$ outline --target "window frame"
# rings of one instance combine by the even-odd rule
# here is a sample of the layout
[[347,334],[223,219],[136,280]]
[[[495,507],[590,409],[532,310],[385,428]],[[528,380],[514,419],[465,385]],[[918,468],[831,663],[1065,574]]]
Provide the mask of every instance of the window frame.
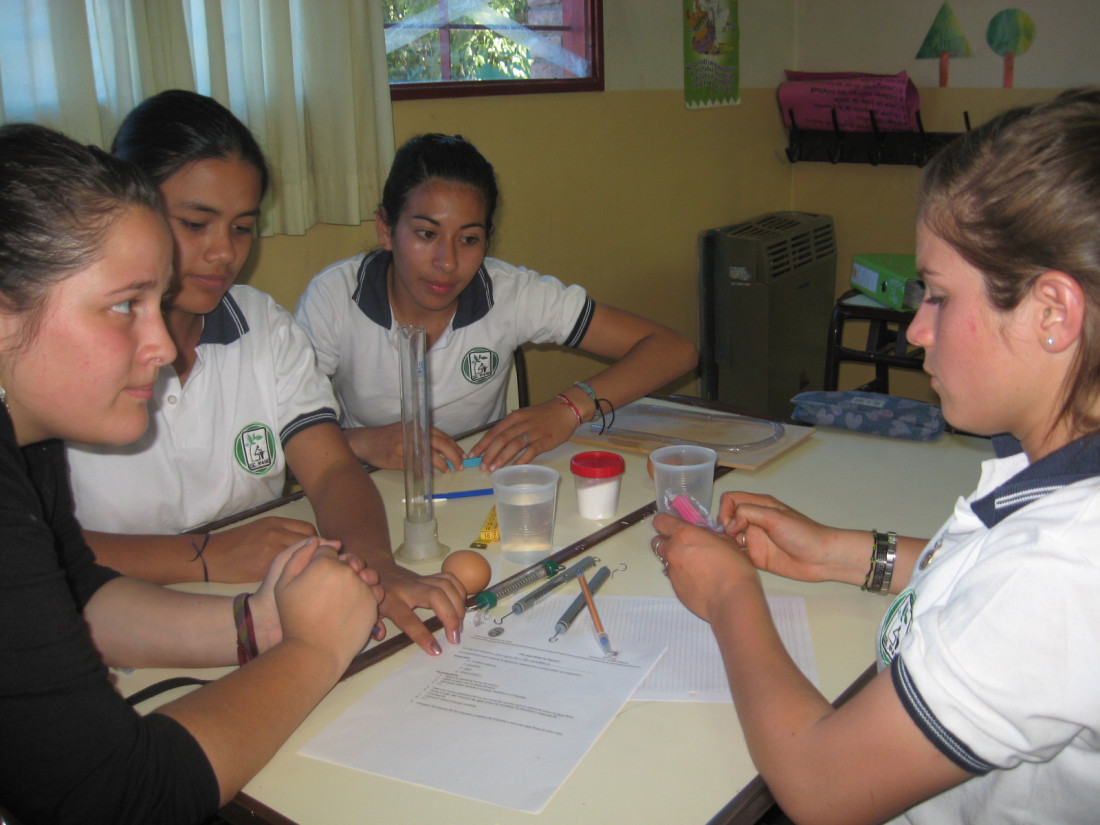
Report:
[[577,0],[585,5],[586,25],[591,34],[587,57],[591,70],[591,76],[583,78],[567,78],[465,81],[446,81],[399,83],[389,83],[391,101],[527,94],[604,91],[604,64],[602,0]]

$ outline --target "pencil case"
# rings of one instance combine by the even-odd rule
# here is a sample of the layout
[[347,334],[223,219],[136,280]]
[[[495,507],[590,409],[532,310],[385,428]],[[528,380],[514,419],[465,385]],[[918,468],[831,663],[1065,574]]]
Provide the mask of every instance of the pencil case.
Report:
[[927,441],[939,438],[945,430],[945,422],[939,405],[888,395],[856,391],[812,391],[798,394],[790,400],[796,405],[792,417],[796,421],[811,423],[818,426],[830,426],[885,436]]

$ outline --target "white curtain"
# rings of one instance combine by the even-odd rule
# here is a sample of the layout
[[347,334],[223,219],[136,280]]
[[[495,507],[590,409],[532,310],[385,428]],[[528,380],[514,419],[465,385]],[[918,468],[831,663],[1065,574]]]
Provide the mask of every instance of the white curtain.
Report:
[[273,182],[261,220],[261,233],[301,234],[316,222],[355,224],[371,217],[395,149],[380,0],[35,0],[0,0],[0,99],[3,121],[35,121],[58,129],[83,142],[108,147],[118,125],[132,106],[154,93],[175,87],[210,95],[231,109],[252,130],[270,162]]

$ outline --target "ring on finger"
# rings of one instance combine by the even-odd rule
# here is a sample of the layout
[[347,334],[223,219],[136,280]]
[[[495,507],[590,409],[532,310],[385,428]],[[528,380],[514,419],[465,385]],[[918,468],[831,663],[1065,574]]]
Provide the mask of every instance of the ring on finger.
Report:
[[524,443],[525,447],[530,445],[530,441],[528,437],[525,433],[520,433],[518,437],[522,439]]
[[658,537],[652,547],[652,551],[656,558],[664,563],[664,558],[660,555],[660,549],[663,542],[663,537]]

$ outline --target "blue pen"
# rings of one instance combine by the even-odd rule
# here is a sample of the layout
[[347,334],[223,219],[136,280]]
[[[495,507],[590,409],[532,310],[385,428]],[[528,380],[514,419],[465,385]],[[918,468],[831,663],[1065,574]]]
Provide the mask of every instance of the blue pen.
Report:
[[493,494],[493,488],[482,488],[478,489],[432,494],[432,501],[445,501],[451,499],[455,499],[484,496]]

